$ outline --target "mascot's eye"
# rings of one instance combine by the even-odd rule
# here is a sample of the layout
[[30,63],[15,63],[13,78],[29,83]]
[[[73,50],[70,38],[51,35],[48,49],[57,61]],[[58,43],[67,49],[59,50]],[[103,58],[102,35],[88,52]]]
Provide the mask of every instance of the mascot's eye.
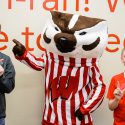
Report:
[[84,35],[88,32],[82,32],[80,33],[78,34],[80,35]]
[[55,29],[56,31],[60,31],[59,30],[56,26]]

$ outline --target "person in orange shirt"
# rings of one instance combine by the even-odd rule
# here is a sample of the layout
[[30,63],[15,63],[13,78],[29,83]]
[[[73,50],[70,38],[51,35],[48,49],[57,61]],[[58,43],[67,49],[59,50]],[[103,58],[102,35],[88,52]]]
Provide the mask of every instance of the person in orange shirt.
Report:
[[[114,120],[114,124],[112,125],[125,125],[125,71],[112,77],[110,85],[108,91],[107,98],[109,99],[108,106],[111,111],[113,111]],[[122,51],[121,56],[121,60],[125,67],[125,47]]]

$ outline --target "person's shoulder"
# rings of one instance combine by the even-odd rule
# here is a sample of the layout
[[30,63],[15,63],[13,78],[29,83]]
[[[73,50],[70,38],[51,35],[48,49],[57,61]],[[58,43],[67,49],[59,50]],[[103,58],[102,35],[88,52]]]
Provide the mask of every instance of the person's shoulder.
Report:
[[117,74],[112,77],[112,79],[118,79],[122,77],[124,75],[123,72],[118,74]]
[[11,58],[7,55],[1,52],[0,53],[0,58],[6,59],[10,59]]

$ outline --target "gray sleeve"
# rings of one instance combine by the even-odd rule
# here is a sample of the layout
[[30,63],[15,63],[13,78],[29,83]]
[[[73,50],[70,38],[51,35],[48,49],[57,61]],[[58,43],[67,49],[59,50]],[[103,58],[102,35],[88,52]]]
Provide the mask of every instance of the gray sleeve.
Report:
[[6,61],[6,66],[4,70],[5,70],[4,74],[0,77],[0,93],[9,93],[14,89],[15,85],[15,70],[10,58],[8,57]]

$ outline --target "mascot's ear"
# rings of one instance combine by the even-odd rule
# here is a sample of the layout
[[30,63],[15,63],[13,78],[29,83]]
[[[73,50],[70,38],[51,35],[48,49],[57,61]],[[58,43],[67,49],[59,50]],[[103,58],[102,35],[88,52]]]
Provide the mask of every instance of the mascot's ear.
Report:
[[[108,30],[107,21],[102,21],[98,23],[94,28],[100,30],[98,29],[104,30]],[[108,31],[107,32],[108,34]]]
[[53,18],[60,18],[61,16],[61,12],[55,11],[50,11],[51,14]]

